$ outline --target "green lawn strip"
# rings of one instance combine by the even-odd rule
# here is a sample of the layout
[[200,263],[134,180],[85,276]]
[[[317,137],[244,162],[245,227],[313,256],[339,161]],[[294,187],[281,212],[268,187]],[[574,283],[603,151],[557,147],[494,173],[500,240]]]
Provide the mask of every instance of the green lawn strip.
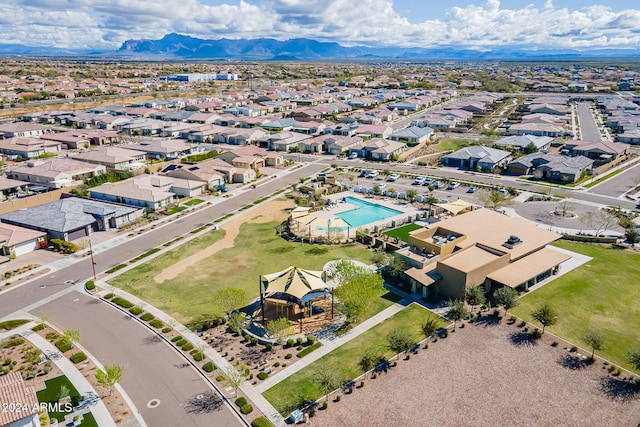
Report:
[[249,299],[259,296],[258,280],[260,274],[267,274],[281,270],[292,265],[313,270],[320,270],[327,261],[338,259],[354,259],[370,264],[372,255],[370,251],[355,245],[329,247],[327,253],[314,253],[310,250],[315,246],[286,241],[278,236],[275,229],[279,222],[268,223],[246,223],[242,225],[232,248],[224,249],[191,266],[187,271],[175,278],[159,284],[152,279],[166,267],[199,251],[214,243],[210,236],[214,235],[223,236],[223,231],[212,231],[204,235],[208,242],[203,244],[201,236],[174,250],[170,251],[111,280],[110,283],[135,295],[182,321],[211,312],[211,295],[218,290],[229,287],[244,289]]
[[559,247],[587,255],[593,258],[590,262],[568,273],[537,290],[521,298],[519,306],[511,310],[514,315],[536,324],[529,313],[541,303],[547,302],[556,308],[559,315],[557,324],[546,329],[584,349],[590,350],[582,339],[585,332],[590,328],[601,329],[606,335],[605,349],[595,353],[629,370],[631,366],[626,362],[626,352],[640,344],[640,288],[637,281],[640,276],[640,257],[637,253],[614,249],[605,246],[575,242],[559,241],[554,244]]
[[[68,388],[72,402],[78,401],[81,397],[79,393],[72,383],[68,380],[66,376],[59,376],[46,381],[45,382],[46,388],[36,393],[39,402],[48,402],[57,403],[59,399],[60,387],[64,385]],[[83,427],[97,427],[98,425],[91,413],[83,414],[83,420],[80,426]],[[57,412],[49,412],[49,417],[58,419],[59,425],[63,425],[65,413]]]
[[17,319],[13,320],[9,320],[1,322],[0,323],[0,330],[11,330],[25,324],[30,322],[30,320],[24,319]]
[[188,208],[185,206],[173,206],[164,211],[165,216],[166,215],[172,215],[179,212],[186,210]]
[[204,202],[204,200],[200,199],[193,199],[188,201],[183,204],[185,206],[195,206]]
[[440,140],[437,144],[431,146],[434,150],[439,151],[455,151],[470,145],[491,145],[497,138],[486,138],[486,137],[478,140],[470,138],[448,138]]
[[[412,304],[398,313],[312,363],[307,367],[297,372],[263,393],[264,397],[282,414],[286,414],[296,407],[303,400],[312,401],[316,400],[322,396],[322,391],[314,382],[314,373],[321,369],[338,370],[345,379],[357,378],[362,372],[358,364],[363,355],[367,352],[386,357],[393,357],[393,352],[388,349],[387,336],[391,331],[400,328],[409,331],[417,342],[423,338],[421,327],[430,316],[437,316],[417,304]],[[441,326],[445,326],[446,322],[442,319]]]
[[599,178],[584,185],[585,188],[590,188],[596,185],[625,171],[627,169],[618,169],[614,171],[604,175]]
[[383,234],[388,236],[392,238],[397,238],[404,242],[408,242],[408,236],[409,232],[422,228],[422,227],[416,224],[412,223],[388,231],[383,233]]

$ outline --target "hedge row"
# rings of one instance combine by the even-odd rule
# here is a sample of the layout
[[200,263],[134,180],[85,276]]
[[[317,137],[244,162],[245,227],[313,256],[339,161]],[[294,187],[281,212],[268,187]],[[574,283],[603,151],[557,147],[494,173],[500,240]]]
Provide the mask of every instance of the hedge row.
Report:
[[72,343],[68,340],[66,338],[62,338],[55,342],[55,346],[63,353],[72,349],[73,347]]
[[126,267],[128,265],[124,264],[119,264],[107,270],[106,271],[107,274],[113,273],[121,269]]
[[322,346],[322,345],[319,341],[297,353],[297,357],[301,358],[307,355],[316,349]]
[[83,352],[80,352],[73,354],[70,358],[70,360],[75,364],[85,361],[87,358],[86,354],[84,354]]
[[0,329],[5,330],[11,330],[25,324],[29,322],[29,320],[23,319],[17,319],[15,320],[9,320],[1,322],[0,323]]
[[155,317],[153,314],[149,313],[144,313],[140,318],[141,320],[149,322],[150,321],[155,319]]
[[164,323],[160,320],[159,319],[155,319],[148,322],[150,323],[148,324],[157,329],[160,329],[164,327]]
[[116,297],[111,300],[114,304],[115,304],[123,308],[128,309],[134,307],[134,304],[127,300],[120,297]]
[[129,263],[134,263],[144,258],[154,254],[160,251],[162,249],[158,248],[152,248],[152,249],[130,260]]
[[129,312],[132,314],[136,316],[141,315],[139,314],[143,313],[143,309],[139,307],[135,306],[131,308],[130,307]]

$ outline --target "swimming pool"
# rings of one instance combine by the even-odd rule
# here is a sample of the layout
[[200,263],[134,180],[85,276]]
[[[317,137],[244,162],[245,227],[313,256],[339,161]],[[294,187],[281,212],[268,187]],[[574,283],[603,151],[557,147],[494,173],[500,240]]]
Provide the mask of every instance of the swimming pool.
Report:
[[394,216],[401,215],[403,212],[380,205],[349,196],[350,197],[346,197],[346,202],[357,207],[354,209],[340,213],[336,213],[335,216],[340,218],[346,222],[352,227],[357,227],[377,221],[383,220]]

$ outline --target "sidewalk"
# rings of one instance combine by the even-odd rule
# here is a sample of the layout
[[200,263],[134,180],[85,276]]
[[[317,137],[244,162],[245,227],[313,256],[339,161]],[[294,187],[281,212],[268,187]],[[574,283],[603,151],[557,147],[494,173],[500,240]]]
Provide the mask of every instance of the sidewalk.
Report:
[[[31,322],[12,331],[8,331],[9,335],[19,334],[29,341],[43,352],[62,372],[74,386],[82,396],[92,396],[96,398],[89,409],[100,427],[105,427],[117,426],[115,422],[97,393],[79,370],[64,356],[60,357],[58,349],[39,335],[31,331],[30,328],[35,326],[35,322]],[[4,333],[0,338],[4,338]]]
[[405,298],[356,326],[343,335],[333,339],[318,339],[323,345],[318,349],[274,375],[269,377],[254,388],[259,392],[262,393],[285,379],[308,366],[317,360],[335,349],[357,337],[363,333],[397,313],[414,301],[410,299]]

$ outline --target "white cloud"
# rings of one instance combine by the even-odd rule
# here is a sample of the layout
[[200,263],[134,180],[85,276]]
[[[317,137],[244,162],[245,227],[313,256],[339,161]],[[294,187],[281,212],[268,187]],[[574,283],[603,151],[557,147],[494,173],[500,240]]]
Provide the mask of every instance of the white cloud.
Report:
[[115,49],[127,38],[159,38],[168,33],[175,32],[203,38],[239,38],[272,37],[280,39],[299,37],[337,41],[346,45],[363,44],[431,47],[451,45],[484,49],[505,45],[531,47],[565,47],[569,48],[640,47],[640,10],[613,11],[610,7],[596,5],[579,9],[558,8],[552,0],[545,0],[541,8],[531,5],[518,9],[509,9],[508,2],[491,0],[462,7],[452,6],[442,19],[433,19],[417,24],[412,23],[394,8],[393,0],[332,0],[320,1],[298,0],[229,0],[225,3],[211,6],[195,0],[14,0],[0,0],[2,31],[0,35],[0,43],[15,43],[73,48],[94,48]]

